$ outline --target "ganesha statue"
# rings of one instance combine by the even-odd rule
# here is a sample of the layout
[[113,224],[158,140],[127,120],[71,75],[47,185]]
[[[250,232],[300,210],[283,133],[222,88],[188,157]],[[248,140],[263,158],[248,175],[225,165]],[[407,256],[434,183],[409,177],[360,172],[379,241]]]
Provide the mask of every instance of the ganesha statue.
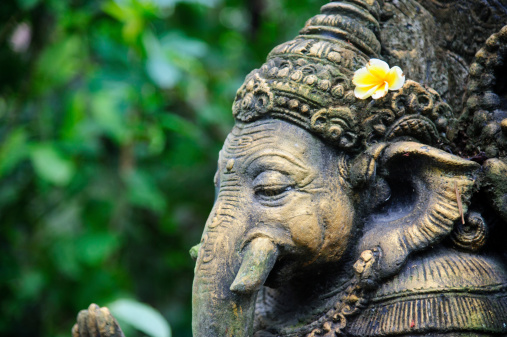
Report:
[[[507,249],[505,243],[507,231],[507,25],[507,5],[495,0],[391,0],[342,0],[323,5],[321,13],[309,19],[297,37],[272,49],[264,65],[250,73],[237,93],[232,109],[236,122],[219,155],[215,184],[217,196],[199,244],[190,251],[196,260],[193,288],[193,333],[195,337],[360,336],[507,336]],[[121,332],[107,310],[93,306],[80,314],[73,336],[98,336],[87,329],[99,319],[110,332],[100,336],[121,336]]]

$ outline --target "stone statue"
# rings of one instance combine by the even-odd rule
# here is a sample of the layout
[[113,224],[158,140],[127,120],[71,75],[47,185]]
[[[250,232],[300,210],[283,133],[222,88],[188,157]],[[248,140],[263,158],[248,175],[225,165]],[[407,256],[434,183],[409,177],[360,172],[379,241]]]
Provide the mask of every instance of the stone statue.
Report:
[[[199,245],[192,250],[196,263],[193,290],[193,332],[195,337],[252,336],[507,336],[507,279],[505,239],[507,232],[507,28],[507,4],[497,0],[383,0],[342,0],[324,5],[320,13],[309,20],[296,38],[274,48],[264,65],[250,73],[238,92],[232,108],[236,123],[221,150],[215,182],[217,197]],[[122,336],[121,331],[108,312],[93,305],[81,314],[72,333],[82,336]],[[400,66],[394,70],[397,80],[380,79],[379,85],[363,84],[364,79],[379,79],[377,66],[388,72],[387,64]]]

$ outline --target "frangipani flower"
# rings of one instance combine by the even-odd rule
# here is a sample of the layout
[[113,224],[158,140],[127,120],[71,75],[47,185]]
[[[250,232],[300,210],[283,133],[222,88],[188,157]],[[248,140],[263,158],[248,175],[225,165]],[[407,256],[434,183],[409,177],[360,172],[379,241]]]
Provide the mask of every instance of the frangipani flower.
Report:
[[366,66],[360,69],[355,72],[352,80],[355,86],[356,86],[354,92],[355,96],[360,99],[365,99],[371,96],[374,99],[378,99],[385,96],[389,90],[397,90],[401,88],[405,81],[405,77],[400,67],[396,66],[390,68],[386,62],[378,59],[370,59]]

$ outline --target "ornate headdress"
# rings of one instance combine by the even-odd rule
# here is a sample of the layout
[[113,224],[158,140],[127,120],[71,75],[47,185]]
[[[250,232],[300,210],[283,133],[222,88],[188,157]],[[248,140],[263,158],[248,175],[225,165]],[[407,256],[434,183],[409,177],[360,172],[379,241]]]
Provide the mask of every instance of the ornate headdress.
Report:
[[379,57],[380,49],[378,20],[380,7],[376,0],[348,0],[332,2],[322,7],[321,12],[309,20],[296,38],[274,48],[263,66],[250,73],[237,93],[233,108],[233,115],[238,122],[249,122],[268,117],[289,121],[321,137],[335,146],[346,151],[361,151],[367,144],[396,138],[415,139],[424,143],[436,146],[448,143],[453,137],[450,126],[455,120],[451,109],[441,98],[437,92],[412,81],[407,81],[399,91],[390,93],[378,100],[362,100],[355,97],[352,79],[354,72],[365,65],[371,57]]

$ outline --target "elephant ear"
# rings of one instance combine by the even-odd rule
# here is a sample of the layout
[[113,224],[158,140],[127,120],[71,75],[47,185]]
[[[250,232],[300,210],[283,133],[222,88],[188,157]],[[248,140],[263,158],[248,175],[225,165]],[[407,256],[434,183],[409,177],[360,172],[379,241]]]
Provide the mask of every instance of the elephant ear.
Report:
[[391,197],[381,208],[372,213],[364,228],[365,232],[359,246],[360,252],[376,248],[380,252],[378,263],[378,277],[385,278],[398,272],[412,252],[419,251],[436,244],[449,235],[456,221],[461,221],[469,203],[479,165],[473,162],[420,143],[412,142],[396,142],[396,143],[376,145],[357,157],[351,167],[351,179],[353,183],[367,189],[371,186],[377,186],[376,181],[384,180],[391,190]]

